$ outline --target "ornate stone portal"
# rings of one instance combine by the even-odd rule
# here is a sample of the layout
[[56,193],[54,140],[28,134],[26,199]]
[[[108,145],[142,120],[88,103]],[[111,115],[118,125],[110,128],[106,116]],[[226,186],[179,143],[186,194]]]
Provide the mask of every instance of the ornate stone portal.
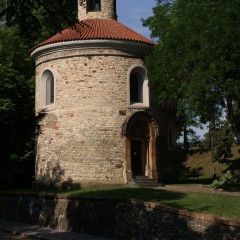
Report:
[[45,108],[47,113],[41,124],[42,131],[37,139],[36,184],[59,186],[70,186],[74,184],[120,184],[132,182],[136,176],[141,175],[156,181],[163,178],[164,160],[159,145],[164,146],[168,150],[169,146],[165,144],[168,140],[170,129],[172,139],[175,122],[175,109],[160,108],[156,105],[148,85],[146,70],[144,66],[144,57],[151,52],[154,43],[130,29],[116,21],[116,0],[95,0],[79,1],[79,17],[81,21],[72,28],[67,29],[34,47],[30,52],[36,63],[36,112]]

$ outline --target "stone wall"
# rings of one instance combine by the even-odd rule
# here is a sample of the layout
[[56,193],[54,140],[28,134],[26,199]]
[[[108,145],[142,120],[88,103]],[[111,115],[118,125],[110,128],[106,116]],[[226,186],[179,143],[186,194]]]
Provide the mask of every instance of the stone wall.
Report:
[[69,52],[62,52],[61,58],[52,54],[48,57],[56,60],[47,61],[46,56],[38,60],[38,64],[36,72],[36,111],[40,110],[42,106],[39,101],[41,76],[44,70],[50,70],[54,73],[56,80],[56,97],[55,108],[48,112],[42,124],[43,134],[39,134],[37,148],[37,166],[36,170],[37,180],[41,181],[41,176],[44,180],[49,179],[53,181],[71,181],[72,179],[81,183],[94,181],[96,183],[123,183],[123,139],[121,136],[121,126],[127,116],[131,114],[134,109],[129,110],[127,104],[127,77],[128,69],[133,65],[143,65],[143,61],[136,58],[108,55],[108,50],[101,49],[93,52],[97,56],[88,56],[84,55],[85,50],[75,52],[75,56],[68,57]]
[[133,200],[118,200],[103,198],[83,198],[72,197],[68,198],[51,196],[23,195],[0,195],[0,218],[2,218],[45,226],[65,230],[89,234],[119,240],[164,240],[190,240],[194,239],[223,240],[236,240],[240,239],[240,222],[236,221],[228,221],[201,214],[197,214],[189,212],[161,206],[157,204],[140,202]]

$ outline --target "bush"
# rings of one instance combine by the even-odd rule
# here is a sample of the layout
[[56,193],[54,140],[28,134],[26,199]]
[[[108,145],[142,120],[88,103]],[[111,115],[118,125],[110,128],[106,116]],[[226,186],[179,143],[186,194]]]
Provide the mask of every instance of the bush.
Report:
[[215,180],[214,180],[212,184],[214,188],[218,189],[221,188],[225,189],[234,188],[240,188],[240,172],[237,172],[227,171],[224,175]]

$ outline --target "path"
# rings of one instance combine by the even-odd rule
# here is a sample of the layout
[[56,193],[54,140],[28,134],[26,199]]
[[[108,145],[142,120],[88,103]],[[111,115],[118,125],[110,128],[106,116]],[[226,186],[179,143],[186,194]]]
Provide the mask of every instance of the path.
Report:
[[2,232],[0,229],[0,239],[3,240],[33,240],[33,238],[25,237],[27,236],[12,234],[13,233]]
[[205,193],[220,194],[236,196],[239,196],[240,198],[240,192],[235,191],[233,192],[229,191],[225,191],[220,189],[207,188],[201,185],[192,186],[174,185],[168,185],[164,186],[161,186],[156,188],[163,190],[175,191],[186,192],[198,192]]
[[[72,232],[67,232],[61,231],[54,229],[46,228],[35,225],[26,224],[12,221],[6,220],[0,218],[0,231],[3,230],[1,231],[12,233],[17,235],[12,235],[8,236],[6,233],[5,239],[8,240],[16,240],[14,239],[25,240],[32,239],[53,240],[107,240],[107,239],[78,233]],[[0,238],[1,240],[5,238]]]

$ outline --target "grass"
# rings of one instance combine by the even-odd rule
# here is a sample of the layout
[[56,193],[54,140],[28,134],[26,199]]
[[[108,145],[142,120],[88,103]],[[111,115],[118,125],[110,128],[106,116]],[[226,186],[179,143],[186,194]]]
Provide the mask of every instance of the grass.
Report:
[[159,189],[124,187],[117,186],[115,187],[98,187],[82,189],[73,191],[49,192],[44,193],[56,194],[60,196],[98,197],[106,197],[118,199],[127,199],[132,198],[144,201],[158,203],[163,205],[186,210],[194,212],[207,214],[226,219],[240,220],[240,197],[220,194],[199,193],[170,191]]
[[[213,164],[211,160],[211,152],[204,152],[202,153],[197,153],[189,154],[185,162],[184,161],[184,166],[190,170],[199,169],[199,175],[200,175],[198,179],[189,179],[195,181],[192,181],[197,183],[197,182],[205,184],[210,184],[212,180],[213,170]],[[221,176],[223,171],[227,168],[227,165],[216,162],[214,165],[215,166],[216,174],[217,176]],[[232,152],[233,156],[231,160],[233,161],[240,158],[240,154],[239,152],[240,148],[239,146],[235,146],[232,148]]]
[[[212,178],[213,170],[213,165],[211,161],[211,153],[209,152],[205,152],[207,153],[200,153],[189,155],[186,162],[185,161],[185,166],[191,169],[201,169],[201,176],[198,178],[201,179],[207,179]],[[223,164],[215,163],[215,166],[217,175],[221,175],[223,170],[227,167]]]

